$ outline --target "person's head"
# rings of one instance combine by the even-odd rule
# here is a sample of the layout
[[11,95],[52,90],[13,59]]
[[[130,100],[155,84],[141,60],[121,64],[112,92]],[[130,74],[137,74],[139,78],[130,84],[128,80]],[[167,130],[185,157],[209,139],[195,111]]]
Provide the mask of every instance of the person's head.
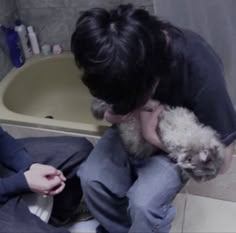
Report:
[[71,41],[71,48],[77,64],[84,71],[82,79],[84,83],[88,88],[93,96],[103,100],[108,103],[113,105],[113,111],[118,114],[125,114],[144,104],[150,97],[156,84],[167,68],[167,42],[164,31],[166,30],[169,24],[162,21],[151,15],[144,9],[135,9],[130,5],[122,5],[115,9],[110,11],[100,8],[95,8],[84,12],[78,20]]

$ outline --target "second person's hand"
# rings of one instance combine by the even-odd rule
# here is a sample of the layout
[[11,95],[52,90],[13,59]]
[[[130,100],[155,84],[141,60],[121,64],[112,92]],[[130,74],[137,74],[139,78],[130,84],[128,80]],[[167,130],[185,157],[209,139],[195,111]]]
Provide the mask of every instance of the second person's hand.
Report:
[[66,179],[61,171],[51,166],[36,163],[31,165],[30,169],[24,173],[27,182],[31,191],[43,194],[44,195],[55,195],[61,192],[64,188]]

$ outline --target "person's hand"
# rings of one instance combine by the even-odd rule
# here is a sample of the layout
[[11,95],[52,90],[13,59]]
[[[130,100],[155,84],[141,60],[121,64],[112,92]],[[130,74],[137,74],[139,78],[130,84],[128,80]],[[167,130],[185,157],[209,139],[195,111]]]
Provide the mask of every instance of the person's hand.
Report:
[[51,166],[36,163],[31,165],[30,169],[24,173],[27,182],[31,191],[39,193],[46,195],[54,195],[58,194],[64,190],[65,184],[66,179],[61,171]]
[[145,140],[151,144],[159,148],[164,151],[166,151],[166,149],[160,139],[158,135],[156,130],[158,126],[158,118],[161,113],[165,108],[165,106],[160,104],[158,101],[150,100],[149,100],[145,106],[141,108],[140,113],[140,122],[141,126],[142,134]]
[[108,108],[105,112],[104,115],[104,119],[108,122],[112,124],[116,124],[126,121],[130,115],[131,114],[124,115],[120,115],[114,114],[112,110],[110,109],[112,108]]

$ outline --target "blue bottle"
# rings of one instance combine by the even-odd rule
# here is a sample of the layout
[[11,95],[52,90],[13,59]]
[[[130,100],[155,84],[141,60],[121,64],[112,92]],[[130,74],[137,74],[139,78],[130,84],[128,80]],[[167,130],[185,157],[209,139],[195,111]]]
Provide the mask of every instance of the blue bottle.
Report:
[[23,52],[21,48],[20,41],[18,34],[14,29],[1,26],[2,30],[5,32],[6,36],[6,41],[9,51],[10,58],[13,65],[18,68],[19,67],[21,67],[25,62],[25,58],[23,54]]

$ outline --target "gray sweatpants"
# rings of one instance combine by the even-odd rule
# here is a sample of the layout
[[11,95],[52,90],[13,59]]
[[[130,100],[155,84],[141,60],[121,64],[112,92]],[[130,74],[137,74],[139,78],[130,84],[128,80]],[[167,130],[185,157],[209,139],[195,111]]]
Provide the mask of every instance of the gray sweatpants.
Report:
[[[67,177],[66,186],[62,193],[54,197],[54,205],[52,213],[51,223],[57,224],[66,223],[76,215],[78,211],[78,208],[82,194],[81,189],[80,182],[76,175],[80,165],[87,157],[91,151],[93,147],[86,139],[77,137],[45,137],[43,138],[32,138],[18,139],[19,142],[23,144],[35,162],[51,165],[63,171],[64,175]],[[69,233],[66,229],[54,227],[43,222],[38,217],[31,214],[26,204],[20,196],[10,198],[7,202],[0,206],[0,233],[49,233],[47,232]],[[5,172],[5,175],[10,175],[11,171],[5,169],[1,173]]]
[[134,233],[169,232],[171,224],[175,216],[175,209],[171,204],[176,195],[186,182],[181,176],[179,168],[164,155],[159,155],[141,160],[130,160],[124,149],[117,131],[115,128],[110,128],[98,143],[78,172],[78,176],[80,176],[85,199],[88,207],[93,215],[101,224],[99,232],[124,233]]

